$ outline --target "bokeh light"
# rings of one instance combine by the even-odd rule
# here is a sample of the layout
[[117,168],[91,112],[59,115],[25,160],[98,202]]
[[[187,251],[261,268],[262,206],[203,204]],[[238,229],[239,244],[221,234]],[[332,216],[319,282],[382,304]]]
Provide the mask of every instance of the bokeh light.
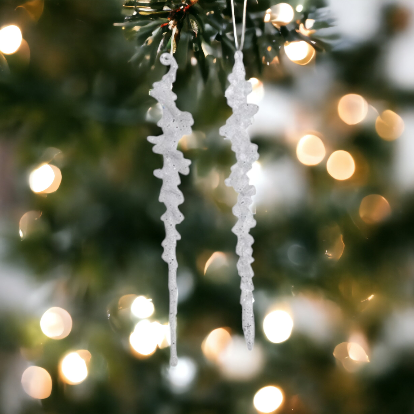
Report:
[[252,91],[247,97],[247,102],[250,103],[255,104],[259,104],[262,100],[264,96],[264,87],[263,82],[258,79],[253,77],[249,79],[249,81],[252,85]]
[[363,121],[367,115],[368,111],[368,104],[365,99],[361,96],[356,94],[347,94],[340,99],[338,103],[338,114],[342,121],[349,125],[354,125]]
[[363,198],[360,204],[359,210],[359,214],[362,220],[368,224],[373,224],[378,223],[388,218],[391,214],[391,208],[387,200],[383,196],[376,194],[372,194]]
[[158,323],[152,323],[147,320],[142,320],[136,324],[134,331],[131,334],[129,338],[130,344],[134,351],[136,351],[139,355],[144,356],[150,356],[155,352],[159,342],[161,341],[161,335],[159,325]]
[[132,302],[131,309],[131,313],[135,316],[139,318],[144,319],[150,317],[154,312],[155,308],[153,303],[152,300],[147,298],[143,296],[139,296]]
[[298,12],[302,12],[303,10],[303,5],[300,4],[296,6],[296,11]]
[[43,315],[40,320],[40,326],[43,333],[50,338],[55,339],[62,339],[66,337],[70,334],[72,327],[72,319],[69,313],[65,310],[59,307],[52,307],[46,311]]
[[354,174],[355,170],[355,163],[353,158],[349,152],[341,150],[339,150],[332,153],[329,158],[327,162],[327,171],[334,179],[339,180],[345,180],[350,178]]
[[260,389],[255,395],[253,401],[254,406],[258,412],[263,413],[269,413],[273,412],[279,408],[283,401],[283,394],[281,390],[277,387],[273,386],[267,386]]
[[294,16],[294,11],[291,5],[286,3],[278,3],[280,4],[273,5],[270,9],[270,16],[269,21],[275,26],[287,25],[293,20]]
[[400,137],[404,131],[404,121],[399,115],[394,112],[390,110],[385,110],[377,118],[375,123],[375,127],[378,134],[381,138],[387,141],[391,141],[396,139]]
[[202,351],[206,358],[212,361],[217,361],[222,353],[231,342],[231,335],[225,328],[219,328],[212,331],[205,339],[202,344]]
[[343,342],[337,345],[334,350],[333,354],[336,359],[340,362],[346,371],[350,372],[354,372],[360,369],[364,365],[370,362],[368,355],[366,351],[362,345],[357,342],[351,341],[349,342]]
[[304,135],[300,140],[297,145],[296,151],[297,157],[300,162],[305,165],[312,166],[319,164],[324,158],[326,153],[324,144],[320,138],[314,135]]
[[218,364],[221,372],[225,378],[235,381],[249,381],[260,373],[264,364],[263,348],[257,342],[252,350],[248,350],[245,340],[242,336],[234,335],[228,345],[224,348],[219,357]]
[[42,213],[39,211],[27,211],[21,218],[19,222],[19,234],[21,238],[22,239],[23,239],[30,235],[30,234],[34,229],[36,225],[37,220],[41,217]]
[[51,395],[52,389],[52,380],[50,374],[43,368],[36,366],[31,366],[24,371],[22,375],[21,382],[23,388],[26,393],[31,397],[37,399],[43,399],[47,398]]
[[78,384],[82,382],[86,379],[88,375],[88,371],[86,362],[78,352],[71,352],[65,356],[62,360],[60,364],[60,370],[61,376],[64,381],[69,384],[74,385]]
[[367,354],[363,348],[357,343],[351,342],[349,343],[348,344],[348,353],[350,358],[355,361],[360,362],[369,362],[369,359]]
[[293,327],[293,321],[290,315],[286,311],[280,310],[275,310],[267,315],[264,319],[263,324],[263,329],[265,334],[269,341],[276,343],[280,343],[286,341],[290,337]]
[[176,367],[169,367],[166,372],[167,378],[173,391],[179,393],[187,391],[193,382],[196,376],[197,372],[197,367],[195,363],[191,358],[185,357],[179,357]]
[[29,184],[32,191],[36,193],[51,193],[57,190],[60,185],[62,178],[61,172],[59,168],[53,165],[47,164],[43,164],[37,168],[32,171],[29,176]]
[[284,46],[285,53],[288,58],[293,62],[300,65],[306,65],[311,61],[315,54],[315,50],[310,44],[302,40],[300,41],[286,42]]
[[20,28],[14,25],[4,26],[0,31],[0,52],[7,54],[12,54],[16,52],[19,48],[23,40],[22,35]]
[[223,266],[227,266],[228,264],[228,260],[226,254],[222,252],[217,251],[212,254],[206,262],[204,268],[204,276],[210,268],[210,271],[214,271]]

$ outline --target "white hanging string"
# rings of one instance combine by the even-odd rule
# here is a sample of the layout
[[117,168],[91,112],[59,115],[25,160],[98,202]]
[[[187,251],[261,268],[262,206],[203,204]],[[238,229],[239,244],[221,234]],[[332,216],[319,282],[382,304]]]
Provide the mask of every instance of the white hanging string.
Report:
[[241,36],[240,47],[239,48],[238,39],[236,25],[235,17],[235,13],[234,0],[231,0],[232,13],[233,29],[234,33],[235,45],[237,50],[242,50],[244,45],[245,36],[246,24],[246,16],[247,4],[247,0],[244,0],[243,8],[242,27],[242,32]]

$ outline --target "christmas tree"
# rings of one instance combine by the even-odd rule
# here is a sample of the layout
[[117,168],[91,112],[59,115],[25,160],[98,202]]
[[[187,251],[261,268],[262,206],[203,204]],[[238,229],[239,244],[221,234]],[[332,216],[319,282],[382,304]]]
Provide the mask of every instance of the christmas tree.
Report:
[[[260,107],[248,132],[260,155],[247,175],[257,190],[252,207],[256,224],[253,228],[255,344],[249,351],[243,338],[235,235],[231,230],[237,221],[232,212],[237,193],[225,184],[236,156],[219,130],[233,113],[224,95],[233,65],[235,48],[230,0],[160,1],[4,0],[0,5],[1,260],[0,265],[0,414],[53,413],[249,414],[269,412],[307,414],[412,414],[414,404],[411,395],[414,328],[412,228],[414,178],[411,137],[414,96],[414,60],[410,51],[414,36],[414,5],[408,2],[293,0],[286,3],[248,0],[243,60],[253,91],[247,99]],[[178,207],[185,219],[175,227],[182,237],[176,245],[178,267],[177,366],[170,368],[168,264],[162,261],[165,205],[158,201],[162,183],[152,172],[163,167],[162,156],[152,151],[161,132],[162,107],[149,92],[168,70],[160,61],[160,55],[172,51],[179,67],[173,88],[178,108],[193,115],[192,132],[179,140],[178,149],[191,164],[189,174],[179,176],[185,201]],[[239,33],[242,26],[243,1],[235,1],[235,18]]]

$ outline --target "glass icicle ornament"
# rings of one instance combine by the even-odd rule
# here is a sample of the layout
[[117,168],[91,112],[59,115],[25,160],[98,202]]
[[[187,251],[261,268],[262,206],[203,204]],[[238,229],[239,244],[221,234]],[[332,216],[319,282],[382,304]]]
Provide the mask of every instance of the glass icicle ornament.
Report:
[[231,173],[225,184],[234,188],[238,195],[237,202],[232,211],[238,219],[232,230],[237,236],[238,240],[236,250],[239,257],[237,267],[241,282],[242,325],[248,349],[252,350],[254,343],[255,331],[253,305],[253,288],[252,278],[254,274],[251,264],[254,260],[252,246],[254,239],[249,233],[250,229],[256,225],[250,206],[256,191],[254,186],[249,184],[249,179],[247,175],[253,164],[259,157],[256,144],[251,143],[247,128],[253,123],[253,117],[258,111],[257,105],[247,103],[247,96],[252,92],[252,84],[245,80],[245,69],[243,63],[243,54],[239,49],[235,54],[235,62],[232,73],[228,77],[230,84],[225,94],[229,106],[233,109],[233,113],[220,130],[220,134],[231,140],[232,148],[236,155],[237,162],[231,168]]
[[175,104],[176,96],[172,91],[172,85],[176,78],[176,73],[178,66],[172,54],[165,53],[161,55],[160,61],[163,65],[170,66],[168,73],[164,75],[161,81],[154,83],[150,95],[160,103],[163,109],[163,115],[157,125],[162,128],[163,134],[157,137],[152,136],[148,137],[148,141],[154,144],[153,152],[163,155],[163,168],[154,171],[154,175],[163,181],[160,194],[159,201],[165,203],[166,211],[160,218],[165,223],[166,237],[162,243],[164,250],[162,258],[168,264],[169,274],[168,279],[170,306],[169,317],[171,336],[171,345],[170,366],[177,366],[176,334],[178,293],[176,277],[178,265],[176,257],[176,243],[182,238],[176,229],[176,225],[182,222],[184,217],[177,207],[184,202],[184,196],[178,188],[180,181],[179,173],[185,175],[189,174],[190,160],[185,159],[181,151],[177,150],[178,142],[183,135],[188,135],[192,133],[193,118],[190,113],[180,111]]

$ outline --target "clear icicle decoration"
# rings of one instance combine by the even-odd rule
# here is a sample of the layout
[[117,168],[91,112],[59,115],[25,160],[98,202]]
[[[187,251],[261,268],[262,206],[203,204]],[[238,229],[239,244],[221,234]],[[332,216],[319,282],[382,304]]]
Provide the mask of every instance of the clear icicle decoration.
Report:
[[258,111],[257,105],[247,103],[247,96],[252,90],[252,84],[245,80],[245,69],[243,63],[243,54],[240,50],[235,52],[235,62],[232,73],[228,77],[230,84],[225,93],[228,105],[233,109],[233,114],[228,119],[225,125],[220,128],[220,134],[231,140],[231,148],[235,152],[237,161],[231,168],[231,173],[225,184],[234,188],[238,195],[237,202],[232,211],[238,219],[232,230],[238,237],[236,249],[239,259],[237,265],[238,272],[241,280],[242,325],[247,346],[249,350],[253,349],[255,334],[253,304],[254,300],[253,295],[254,286],[252,280],[254,273],[250,263],[254,262],[252,245],[255,239],[249,234],[250,229],[256,225],[250,206],[256,191],[254,186],[249,184],[249,179],[247,175],[253,164],[259,157],[256,144],[251,143],[247,128],[253,123],[253,117]]
[[176,243],[182,238],[176,229],[176,225],[182,222],[184,218],[183,214],[179,211],[178,206],[184,202],[184,196],[177,186],[181,183],[179,173],[187,175],[189,171],[190,160],[185,159],[181,151],[177,150],[178,141],[184,136],[192,133],[193,118],[190,113],[180,111],[175,104],[177,97],[172,91],[172,85],[176,78],[176,73],[178,66],[173,56],[167,53],[161,55],[160,61],[163,65],[170,66],[168,73],[164,75],[161,81],[154,83],[150,95],[160,103],[163,109],[163,115],[157,125],[162,128],[163,134],[157,137],[152,136],[148,137],[148,141],[154,144],[153,152],[163,155],[163,168],[154,171],[155,176],[163,180],[159,200],[165,204],[167,210],[160,218],[165,223],[166,237],[162,243],[164,250],[162,257],[168,265],[169,272],[168,281],[170,306],[169,311],[169,320],[171,336],[171,343],[170,366],[177,366],[176,334],[178,290],[176,278],[178,265],[176,257]]

